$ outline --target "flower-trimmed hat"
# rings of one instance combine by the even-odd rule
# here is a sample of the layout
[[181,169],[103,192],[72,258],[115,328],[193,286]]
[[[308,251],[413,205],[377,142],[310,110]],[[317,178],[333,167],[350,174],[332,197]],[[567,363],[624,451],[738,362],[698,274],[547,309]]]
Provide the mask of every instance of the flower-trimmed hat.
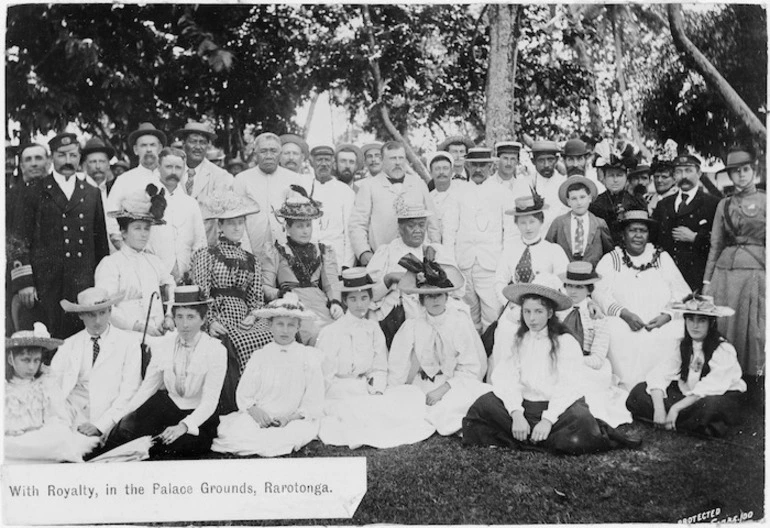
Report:
[[102,288],[96,287],[90,287],[80,292],[77,296],[77,303],[70,302],[69,300],[64,299],[60,301],[60,305],[65,312],[72,313],[81,313],[98,311],[118,304],[125,297],[125,292],[119,292],[114,295],[110,296],[107,291]]
[[343,269],[341,276],[342,280],[341,292],[353,292],[370,290],[374,287],[374,282],[368,274],[365,267],[355,267],[351,268]]
[[144,190],[138,190],[125,196],[121,202],[119,211],[108,211],[108,216],[115,218],[127,218],[135,220],[142,220],[147,221],[154,225],[161,225],[166,223],[163,217],[167,203],[164,195],[165,189],[158,191],[158,187],[153,184],[148,184]]
[[323,216],[323,212],[321,208],[322,203],[315,200],[308,196],[307,191],[299,185],[293,184],[289,187],[294,191],[293,195],[287,197],[280,209],[274,213],[276,217],[295,220],[313,220]]
[[316,317],[314,313],[306,309],[294,292],[287,292],[283,297],[272,301],[262,309],[254,310],[253,315],[259,318],[270,319],[277,317],[291,317],[303,320],[308,319],[313,319]]
[[403,219],[426,218],[433,215],[433,213],[427,209],[422,201],[416,202],[408,202],[403,194],[396,197],[393,203],[393,206],[395,210],[397,219]]
[[571,299],[560,291],[561,283],[555,275],[546,273],[536,274],[534,280],[530,283],[520,283],[507,286],[503,289],[503,295],[510,301],[521,306],[522,297],[529,295],[535,295],[549,299],[555,303],[557,311],[565,310],[571,307],[573,304]]
[[169,301],[170,306],[192,306],[213,303],[214,299],[205,297],[199,285],[182,285],[174,288],[173,299]]
[[456,266],[441,264],[434,261],[425,260],[421,261],[410,253],[400,259],[398,263],[408,271],[398,283],[398,287],[401,292],[409,294],[429,294],[446,293],[457,290],[463,287],[465,282],[464,276]]
[[550,207],[544,202],[544,198],[537,193],[533,188],[530,196],[517,197],[514,202],[515,204],[515,208],[510,210],[506,210],[504,214],[518,216],[534,215],[536,213],[542,212]]
[[562,283],[574,285],[585,285],[594,284],[600,280],[601,276],[597,274],[593,266],[590,262],[582,261],[573,261],[568,264],[566,272],[558,275],[558,276]]
[[45,325],[36,321],[33,325],[33,330],[24,330],[13,333],[11,337],[5,339],[5,344],[6,350],[14,348],[31,347],[39,347],[50,351],[55,349],[62,345],[65,341],[52,338]]
[[731,308],[726,306],[719,306],[714,304],[714,300],[712,296],[708,296],[696,294],[690,294],[680,302],[673,302],[668,307],[671,311],[715,317],[728,317],[734,315],[735,311]]
[[563,204],[568,205],[567,195],[568,195],[568,188],[574,184],[583,184],[589,189],[592,199],[596,199],[598,190],[594,182],[582,175],[574,175],[567,178],[560,186],[558,190],[558,195],[560,200]]
[[258,213],[260,210],[259,205],[250,198],[246,196],[239,195],[232,191],[227,191],[212,195],[200,203],[204,220],[213,219],[218,219],[222,220],[236,218]]

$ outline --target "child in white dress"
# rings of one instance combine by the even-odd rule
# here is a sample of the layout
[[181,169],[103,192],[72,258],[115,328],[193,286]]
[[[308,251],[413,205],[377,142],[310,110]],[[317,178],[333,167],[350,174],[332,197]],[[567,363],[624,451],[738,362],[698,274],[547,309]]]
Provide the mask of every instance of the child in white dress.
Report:
[[302,305],[296,295],[290,292],[253,313],[257,317],[269,319],[274,341],[251,356],[241,377],[236,393],[237,411],[222,417],[216,438],[212,446],[212,451],[268,457],[284,455],[300,449],[317,437],[324,404],[324,383],[321,368],[321,353],[318,349],[295,342],[302,320],[310,321],[315,316]]

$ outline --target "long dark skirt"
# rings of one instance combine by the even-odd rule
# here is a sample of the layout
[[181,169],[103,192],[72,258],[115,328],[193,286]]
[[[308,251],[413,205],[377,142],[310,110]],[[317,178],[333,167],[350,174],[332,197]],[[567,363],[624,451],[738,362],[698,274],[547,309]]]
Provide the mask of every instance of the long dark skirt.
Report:
[[[137,409],[120,420],[110,433],[101,452],[105,452],[137,438],[144,436],[154,436],[163,432],[167,427],[176,425],[195,410],[180,410],[165,391],[159,391]],[[200,455],[208,452],[216,435],[220,417],[215,413],[200,426],[198,435],[185,434],[169,445],[156,441],[150,451],[151,458],[155,456],[171,454],[178,455],[183,457]]]
[[[593,417],[583,397],[575,401],[559,418],[553,425],[549,436],[543,443],[538,445],[517,441],[512,434],[512,418],[500,398],[491,392],[482,396],[472,405],[463,421],[463,443],[467,445],[494,445],[511,448],[528,449],[538,448],[572,455],[607,451],[619,445],[608,436],[609,425]],[[523,404],[525,417],[531,428],[540,422],[542,413],[548,408],[548,402],[533,402],[524,400]]]
[[[740,423],[742,416],[741,408],[744,397],[739,391],[729,391],[722,395],[704,397],[680,412],[676,424],[677,429],[687,430],[710,436],[722,436],[726,433],[728,426]],[[626,402],[626,406],[635,418],[649,421],[653,419],[654,408],[651,396],[647,392],[647,383],[640,383],[633,388]],[[668,385],[664,399],[664,404],[666,412],[675,404],[685,398],[680,389],[676,379]]]

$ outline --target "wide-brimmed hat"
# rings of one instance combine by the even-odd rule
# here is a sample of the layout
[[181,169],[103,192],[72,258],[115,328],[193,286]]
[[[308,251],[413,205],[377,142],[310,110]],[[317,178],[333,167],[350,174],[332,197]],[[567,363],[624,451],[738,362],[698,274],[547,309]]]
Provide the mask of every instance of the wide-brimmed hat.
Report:
[[623,228],[630,223],[637,222],[645,223],[650,227],[657,227],[658,223],[655,219],[650,218],[649,213],[646,209],[631,209],[633,210],[628,210],[621,214],[619,219],[619,223]]
[[313,319],[317,316],[311,311],[306,309],[294,292],[287,292],[282,298],[276,299],[267,304],[264,308],[252,311],[253,315],[259,318],[270,319],[277,317],[288,317],[297,318],[302,320]]
[[249,197],[237,194],[233,191],[226,191],[211,195],[201,202],[200,205],[204,220],[213,219],[218,219],[222,220],[236,218],[258,213],[260,210],[260,206]]
[[174,297],[173,301],[169,301],[170,306],[192,306],[212,303],[215,299],[205,297],[199,285],[182,285],[174,288]]
[[727,154],[724,163],[724,167],[721,172],[725,172],[731,169],[741,167],[745,165],[755,163],[756,159],[752,154],[744,150],[733,150]]
[[295,220],[313,220],[323,216],[322,203],[315,200],[308,196],[307,191],[300,185],[293,184],[289,186],[293,192],[286,199],[279,210],[274,213],[276,217]]
[[427,166],[429,170],[435,161],[439,159],[443,159],[449,162],[452,167],[454,166],[454,157],[450,153],[443,151],[439,151],[434,153],[429,156]]
[[729,307],[715,305],[713,297],[696,294],[690,294],[680,302],[674,302],[669,304],[668,309],[675,312],[694,314],[715,317],[728,317],[734,315],[735,310]]
[[310,151],[307,142],[301,137],[297,135],[293,134],[284,134],[279,137],[282,146],[288,143],[292,143],[299,146],[305,158],[309,157]]
[[456,144],[461,144],[465,145],[467,149],[472,149],[475,145],[471,139],[465,136],[459,135],[453,135],[448,137],[438,145],[437,150],[444,151],[448,151],[448,146]]
[[166,135],[160,130],[156,129],[152,123],[146,122],[140,124],[136,130],[129,134],[128,139],[128,143],[133,146],[138,138],[145,135],[152,135],[158,138],[162,145],[165,146],[167,142]]
[[582,156],[586,155],[590,153],[586,143],[579,139],[575,138],[569,140],[565,142],[562,152],[563,156]]
[[549,205],[545,203],[544,198],[537,194],[533,189],[529,196],[516,197],[514,201],[515,207],[516,208],[504,211],[506,215],[520,216],[533,215],[549,208]]
[[585,261],[573,261],[568,264],[566,272],[558,275],[558,276],[562,283],[576,285],[585,285],[594,284],[600,280],[601,276],[597,274],[592,263]]
[[408,201],[403,194],[395,197],[393,204],[397,219],[426,218],[433,215],[433,213],[427,209],[423,201]]
[[558,277],[552,274],[540,273],[535,276],[533,282],[529,283],[519,283],[506,286],[503,290],[503,295],[510,301],[517,305],[521,305],[522,296],[530,295],[535,295],[549,299],[555,303],[557,311],[565,310],[571,307],[573,303],[571,299],[560,291],[561,283]]
[[483,147],[478,147],[469,149],[464,159],[465,163],[491,163],[497,161],[497,158],[492,155],[492,149],[487,148]]
[[592,198],[595,199],[597,195],[598,190],[594,182],[588,178],[580,175],[574,175],[567,178],[560,186],[558,190],[558,195],[561,202],[566,205],[568,204],[568,189],[575,184],[583,184],[588,188]]
[[380,151],[383,145],[382,143],[378,142],[372,142],[374,143],[369,143],[362,146],[361,149],[362,154],[365,156],[368,151],[374,149]]
[[336,146],[336,153],[338,154],[343,151],[347,151],[352,152],[356,155],[357,165],[359,169],[363,166],[364,160],[364,155],[361,149],[357,146],[351,143],[343,143]]
[[104,288],[95,287],[90,287],[80,292],[77,297],[77,304],[65,299],[60,301],[60,305],[65,312],[74,313],[81,313],[98,311],[118,304],[125,297],[125,292],[118,292],[111,296]]
[[218,138],[216,134],[209,130],[209,127],[201,123],[195,122],[188,122],[184,128],[177,130],[173,135],[183,138],[190,134],[194,133],[199,134],[206,136],[209,140],[211,142],[215,141]]
[[495,144],[495,155],[499,157],[503,153],[519,153],[522,147],[521,143],[514,141],[501,141],[496,143]]
[[141,220],[149,222],[153,225],[162,225],[166,223],[163,217],[166,208],[165,189],[158,190],[157,186],[153,184],[148,184],[145,189],[133,192],[125,196],[119,204],[120,209],[116,211],[111,211],[107,213],[109,217],[116,218],[128,218],[134,220]]
[[107,155],[108,159],[112,158],[115,154],[115,149],[105,144],[101,138],[93,137],[87,141],[85,145],[81,151],[82,158],[85,159],[89,154],[97,152],[101,152]]
[[408,271],[398,283],[398,288],[402,293],[411,294],[428,294],[447,293],[458,290],[464,286],[465,280],[461,271],[454,266],[425,260],[421,261],[410,253],[397,262]]
[[342,283],[340,290],[342,292],[354,292],[359,291],[370,290],[374,287],[374,282],[368,274],[365,267],[352,267],[343,270],[341,275]]
[[553,141],[540,140],[538,141],[534,141],[531,149],[533,160],[539,154],[549,153],[556,154],[561,152],[561,149],[557,143]]
[[33,330],[23,330],[13,333],[11,337],[5,339],[6,350],[15,348],[30,347],[39,347],[50,351],[55,349],[62,345],[65,341],[52,338],[45,325],[36,321],[33,325]]

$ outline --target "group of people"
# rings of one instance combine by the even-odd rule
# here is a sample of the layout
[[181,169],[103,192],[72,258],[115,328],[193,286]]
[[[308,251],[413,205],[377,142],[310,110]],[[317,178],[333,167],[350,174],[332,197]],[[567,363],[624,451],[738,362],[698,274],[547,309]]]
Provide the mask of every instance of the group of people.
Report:
[[385,448],[420,442],[434,434],[459,436],[467,445],[494,445],[579,454],[639,445],[639,439],[618,428],[635,418],[667,428],[719,436],[740,419],[746,392],[761,402],[764,364],[765,194],[756,188],[757,159],[744,148],[731,151],[724,162],[735,191],[722,201],[702,188],[699,158],[686,154],[645,167],[632,156],[597,157],[583,141],[536,141],[531,147],[535,175],[518,170],[522,145],[512,140],[478,148],[466,137],[448,137],[428,160],[429,186],[409,166],[402,143],[309,147],[299,136],[263,133],[255,140],[255,166],[232,175],[205,157],[217,136],[201,123],[190,123],[176,133],[182,147],[166,146],[166,134],[147,122],[128,136],[140,164],[106,184],[92,168],[115,153],[99,140],[90,140],[82,150],[75,134],[61,133],[48,144],[19,149],[23,180],[8,192],[8,307],[14,332],[7,338],[6,457],[76,461],[108,453],[135,439],[150,437],[149,455],[199,456],[209,451],[266,456],[287,454],[316,439],[330,445]]

